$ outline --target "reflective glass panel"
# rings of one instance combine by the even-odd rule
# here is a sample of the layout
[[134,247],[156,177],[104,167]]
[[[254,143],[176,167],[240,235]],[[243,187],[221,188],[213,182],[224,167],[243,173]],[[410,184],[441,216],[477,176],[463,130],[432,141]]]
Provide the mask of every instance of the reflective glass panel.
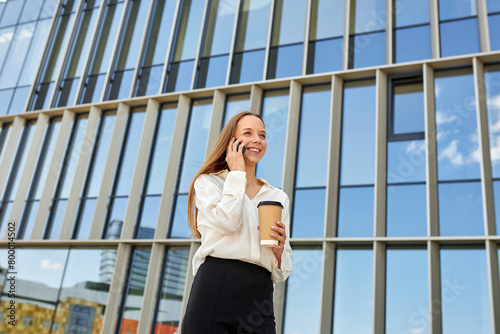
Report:
[[129,269],[128,279],[125,283],[126,286],[124,292],[123,304],[121,308],[122,312],[119,316],[120,322],[115,325],[120,329],[119,333],[126,333],[133,334],[137,333],[137,327],[142,306],[143,296],[150,257],[151,253],[151,249],[137,248],[132,251],[132,260]]
[[349,64],[349,68],[358,68],[382,65],[386,63],[385,54],[385,31],[380,33],[376,33],[362,34],[350,37]]
[[425,249],[387,249],[386,256],[386,286],[385,333],[390,334],[412,333],[429,334],[429,325],[424,315],[428,308],[429,302],[427,252]]
[[225,109],[223,126],[225,126],[232,117],[240,112],[250,110],[250,103],[249,98],[251,97],[247,94],[239,94],[237,95],[230,95],[226,97],[226,102]]
[[299,44],[291,45],[274,48],[270,49],[270,56],[268,72],[267,77],[268,79],[289,77],[292,76],[299,76],[302,72],[303,44],[301,43]]
[[119,168],[116,173],[115,188],[114,196],[129,196],[133,174],[137,160],[137,155],[139,147],[143,126],[144,125],[145,111],[146,107],[134,108],[129,117],[129,125],[127,130],[127,134],[122,144],[122,149]]
[[486,0],[487,5],[487,9],[488,13],[490,13],[499,12],[500,10],[500,2],[499,2],[496,0]]
[[13,202],[5,202],[1,203],[0,201],[1,208],[0,217],[0,236],[5,236],[10,215],[12,208]]
[[46,226],[46,229],[44,233],[44,239],[48,239],[55,240],[59,239],[61,229],[65,211],[67,203],[67,200],[58,200],[53,203],[51,207],[51,211],[53,211],[53,215],[51,224]]
[[494,204],[495,209],[495,213],[496,231],[497,235],[500,235],[500,181],[493,181]]
[[439,0],[439,14],[440,20],[446,20],[466,17],[478,15],[477,14],[476,0]]
[[397,1],[394,1],[394,19],[395,27],[401,27],[419,24],[428,23],[430,19],[429,16],[430,13],[429,8],[429,3],[430,2],[426,1],[401,0]]
[[175,43],[173,55],[171,61],[177,61],[195,59],[197,50],[200,33],[200,27],[201,25],[205,2],[204,0],[188,0],[183,2],[183,6],[180,10],[180,17],[176,31]]
[[307,70],[307,74],[316,73],[320,73],[341,70],[342,68],[342,52],[339,51],[343,49],[343,38],[332,39],[319,41],[309,43]]
[[351,24],[350,33],[361,33],[380,30],[385,30],[386,9],[384,0],[356,0],[352,2],[354,8],[351,7],[351,18],[350,20]]
[[326,186],[327,177],[328,157],[327,149],[329,145],[331,109],[331,89],[329,85],[318,86],[307,87],[303,88],[301,112],[298,144],[298,148],[296,187],[307,187]]
[[25,211],[23,219],[23,226],[21,227],[22,231],[18,231],[17,238],[20,239],[29,240],[31,237],[32,230],[35,222],[35,219],[37,212],[39,204],[39,201],[32,201],[34,202],[29,202],[25,203]]
[[32,41],[24,62],[23,68],[20,76],[18,85],[31,85],[35,77],[44,49],[47,36],[49,34],[51,21],[50,19],[47,19],[38,21],[36,27]]
[[15,25],[18,21],[24,4],[24,0],[12,0],[5,3],[4,14],[0,23],[0,26],[6,26]]
[[321,249],[294,249],[294,268],[290,276],[287,280],[285,315],[284,316],[284,333],[304,334],[309,333],[318,333],[319,329],[321,297],[322,265],[323,259],[323,253]]
[[309,238],[320,238],[324,236],[325,213],[326,189],[322,188],[317,189],[295,189],[294,202],[292,221],[291,237],[296,238],[306,237]]
[[181,165],[181,176],[178,190],[180,193],[189,191],[189,184],[203,163],[205,158],[205,152],[208,133],[212,111],[212,103],[211,99],[207,99],[203,100],[198,100],[194,101],[191,108],[190,119],[187,131],[187,137],[185,143],[185,149]]
[[3,156],[6,150],[5,147],[11,132],[12,124],[13,123],[8,123],[4,125],[3,125],[1,130],[0,137],[0,163],[1,163]]
[[3,65],[4,60],[13,37],[15,29],[15,27],[10,27],[6,28],[0,29],[0,65]]
[[266,47],[271,0],[242,0],[238,23],[235,47],[235,51],[253,50]]
[[162,277],[160,289],[161,289],[159,299],[157,302],[152,326],[153,326],[151,333],[172,333],[177,332],[181,314],[181,308],[187,271],[189,263],[189,248],[178,248],[174,247],[168,249],[166,253],[165,260],[164,271]]
[[176,105],[168,104],[163,104],[158,114],[156,124],[157,133],[154,141],[152,144],[152,150],[150,154],[152,154],[149,170],[149,174],[146,193],[149,194],[162,194],[169,155],[172,141],[172,136],[174,128],[177,110]]
[[263,96],[262,116],[266,129],[266,136],[267,146],[265,155],[258,163],[256,171],[256,176],[265,180],[275,187],[282,188],[283,163],[284,157],[287,128],[289,100],[288,90],[279,90],[277,91],[266,91]]
[[13,96],[10,107],[9,114],[14,114],[23,113],[25,109],[25,106],[27,98],[29,93],[30,88],[29,86],[27,87],[17,88],[14,93]]
[[370,186],[371,187],[355,187],[341,188],[339,194],[339,201],[338,226],[337,237],[369,237],[373,236],[374,230],[373,224],[374,222],[374,187]]
[[181,91],[186,91],[190,90],[191,86],[193,70],[194,66],[194,61],[185,61],[178,63],[171,63],[169,66],[169,70],[167,76],[167,81],[166,92]]
[[483,206],[482,201],[481,186],[480,182],[458,182],[456,183],[446,183],[438,184],[439,223],[439,227],[440,235],[447,236],[480,235],[484,235]]
[[311,20],[310,24],[309,39],[314,40],[342,36],[344,30],[345,0],[313,0],[312,3]]
[[445,57],[480,52],[479,42],[478,25],[477,18],[440,23],[441,43],[441,56]]
[[163,75],[163,65],[156,65],[158,66],[148,67],[142,68],[139,73],[139,77],[136,83],[137,86],[135,94],[137,96],[141,96],[154,95],[158,94],[160,90],[160,86]]
[[488,280],[485,249],[447,249],[443,248],[440,252],[441,276],[441,298],[442,320],[442,334],[461,333],[479,333],[484,334],[492,332],[491,323],[490,298],[488,288]]
[[35,2],[29,2],[29,5],[24,5],[23,10],[20,18],[20,22],[24,22],[36,20],[39,16],[40,10],[43,4],[43,1],[39,1]]
[[[68,249],[52,249],[48,248],[22,249],[17,248],[16,251],[16,266],[15,271],[17,272],[15,286],[15,303],[17,311],[16,324],[16,331],[23,333],[34,333],[38,332],[33,323],[22,321],[22,316],[36,315],[37,320],[41,323],[45,320],[51,322],[55,311],[60,291],[61,282],[63,275],[68,252]],[[5,284],[2,297],[9,301],[7,292],[11,284]],[[8,319],[4,316],[4,321]],[[1,260],[3,262],[6,257]]]
[[500,66],[493,66],[489,67],[486,67],[484,76],[485,80],[485,86],[487,107],[489,127],[490,155],[492,166],[492,171],[493,177],[497,178],[500,177]]
[[172,227],[170,233],[169,238],[189,238],[191,233],[188,225],[187,216],[187,205],[188,195],[177,195],[175,201],[175,209],[173,213]]
[[390,237],[419,236],[427,236],[426,188],[425,184],[417,184],[415,185],[396,185],[387,187],[387,219],[386,234]]
[[237,2],[231,1],[231,2],[223,0],[212,0],[210,3],[209,13],[203,48],[202,56],[206,57],[207,56],[224,54],[229,53],[233,36],[234,22],[237,9]]
[[4,90],[0,91],[0,99],[5,102],[1,104],[0,107],[0,116],[3,115],[7,115],[9,112],[9,108],[12,98],[14,91],[13,89],[6,89],[8,90]]
[[259,50],[255,51],[240,53],[235,53],[233,57],[231,79],[230,83],[244,83],[256,81],[261,81],[263,78],[263,71],[265,56],[265,50]]
[[64,328],[64,332],[71,333],[90,333],[102,328],[104,313],[106,309],[111,280],[116,260],[116,249],[70,249],[56,311],[55,318],[59,323],[60,328]]
[[436,137],[437,136],[438,180],[451,180],[480,178],[480,155],[478,139],[474,88],[473,75],[466,69],[464,72],[437,72],[435,79]]
[[334,296],[333,319],[333,334],[354,333],[372,333],[373,297],[373,253],[371,249],[338,249],[336,253],[335,285]]
[[490,45],[491,51],[500,50],[500,34],[495,33],[495,32],[500,31],[500,15],[490,15],[488,18],[489,27],[490,35]]
[[91,225],[95,210],[97,199],[87,199],[85,200],[81,200],[80,205],[81,217],[79,217],[78,222],[74,229],[73,234],[73,239],[84,240],[89,238]]
[[154,232],[156,228],[161,200],[161,196],[146,196],[143,201],[141,210],[140,215],[141,213],[139,224],[139,229],[137,232],[137,239],[144,235],[143,231],[146,229],[150,230],[154,237]]
[[425,140],[413,140],[411,141],[396,141],[388,142],[387,163],[387,183],[391,184],[395,183],[418,182],[425,182],[426,178],[426,173]]
[[196,87],[199,88],[213,87],[220,86],[224,86],[226,82],[226,76],[228,64],[229,56],[217,56],[209,58],[200,60],[199,72],[198,73]]
[[307,0],[297,0],[293,1],[280,0],[276,0],[275,3],[272,32],[271,43],[272,46],[282,45],[300,42],[304,41],[304,36],[307,8]]
[[[114,222],[114,224],[118,224],[118,222],[122,223],[125,219],[126,208],[128,200],[128,197],[118,197],[110,200],[108,211],[111,210],[107,219],[105,226],[103,226],[102,238],[109,239],[116,235],[110,235],[110,230],[112,230],[111,226]],[[121,233],[121,228],[120,231]]]
[[375,148],[375,88],[373,81],[346,83],[344,86],[342,131],[341,170],[340,181],[341,185],[373,184],[374,180]]
[[394,134],[420,132],[424,132],[425,128],[424,115],[424,107],[423,84],[422,82],[413,82],[411,83],[397,83],[394,85],[393,108],[393,128]]

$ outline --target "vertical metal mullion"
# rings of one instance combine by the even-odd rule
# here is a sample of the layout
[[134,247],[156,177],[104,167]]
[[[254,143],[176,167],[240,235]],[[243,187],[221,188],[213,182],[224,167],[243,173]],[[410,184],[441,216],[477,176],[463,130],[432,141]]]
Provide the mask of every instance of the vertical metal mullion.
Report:
[[386,32],[385,30],[386,38],[386,64],[392,64],[393,62],[393,37],[394,17],[393,4],[393,0],[386,0]]
[[351,23],[350,16],[351,8],[354,6],[351,6],[353,0],[345,0],[345,10],[344,23],[343,46],[342,69],[342,70],[346,70],[348,69],[349,59],[349,43],[350,27]]
[[429,0],[430,12],[430,20],[431,42],[431,58],[441,58],[440,45],[440,38],[439,17],[438,0]]
[[429,329],[429,334],[442,334],[442,307],[441,290],[440,267],[440,246],[438,242],[429,240],[427,243],[428,253],[428,266],[429,288],[429,322],[430,320]]
[[54,88],[52,94],[47,105],[51,108],[58,93],[61,80],[65,67],[68,61],[70,50],[71,52],[71,46],[74,41],[75,37],[75,31],[77,27],[78,21],[79,16],[82,11],[83,4],[85,0],[78,0],[79,2],[76,10],[74,14],[72,13],[68,16],[75,15],[74,20],[70,29],[70,37],[68,38],[68,42],[66,46],[66,50],[61,50],[64,54],[63,61],[56,76],[55,75]]
[[152,140],[154,134],[156,121],[159,108],[159,103],[153,99],[149,99],[145,113],[145,118],[141,133],[137,155],[128,199],[125,211],[125,216],[122,227],[121,238],[124,239],[132,239],[137,216],[137,213],[141,198],[141,191],[143,187],[148,162],[148,158],[151,150]]
[[117,31],[118,31],[115,38],[114,44],[114,50],[110,59],[108,70],[105,77],[103,88],[99,101],[103,101],[106,96],[106,92],[108,91],[110,84],[110,79],[113,72],[114,65],[117,57],[120,50],[120,43],[123,31],[127,23],[126,20],[129,8],[133,0],[124,0],[125,3],[120,22],[120,25]]
[[263,89],[260,87],[256,85],[252,85],[251,90],[250,96],[249,107],[250,111],[256,114],[258,114],[262,116],[262,112],[263,94]]
[[[0,196],[4,195],[5,189],[12,164],[16,154],[19,141],[21,140],[23,131],[26,124],[26,119],[18,116],[15,116],[14,120],[8,139],[5,143],[3,148],[4,152],[2,159],[0,162]],[[2,237],[0,234],[0,240]]]
[[138,72],[141,65],[142,60],[143,56],[146,51],[145,49],[147,45],[148,35],[150,24],[153,19],[154,10],[156,2],[155,0],[150,0],[150,6],[148,12],[148,18],[145,24],[143,33],[143,37],[141,41],[140,50],[137,59],[132,81],[131,86],[128,97],[132,97],[133,95],[135,86],[138,79]]
[[387,153],[387,74],[378,68],[376,74],[376,119],[375,158],[375,162],[374,209],[374,237],[382,237],[386,235],[386,187]]
[[500,333],[500,288],[499,265],[499,261],[498,254],[499,246],[497,242],[493,240],[486,240],[487,267],[490,296],[490,304],[492,320],[492,325],[491,325],[493,333]]
[[480,161],[481,171],[481,183],[483,202],[484,227],[486,236],[496,235],[493,189],[489,137],[488,130],[487,107],[484,74],[484,65],[478,58],[474,57],[473,60],[473,66],[476,104],[477,110],[477,115],[479,142],[479,147],[482,158]]
[[373,334],[385,334],[385,307],[386,283],[385,285],[386,277],[386,246],[384,242],[379,241],[375,241],[374,244],[373,256],[374,262],[373,266],[374,270],[373,281]]
[[307,0],[306,19],[306,23],[304,35],[303,48],[303,55],[302,68],[302,72],[301,70],[302,75],[306,75],[307,71],[308,51],[309,42],[310,30],[311,21],[312,3],[313,0]]
[[236,43],[237,33],[237,29],[239,21],[240,15],[239,15],[242,8],[242,2],[241,0],[237,0],[237,7],[238,9],[235,15],[235,19],[233,29],[233,34],[229,53],[227,70],[225,84],[226,86],[230,84],[231,66],[234,53],[234,48]]
[[45,226],[52,198],[58,177],[62,167],[65,150],[75,117],[75,113],[65,109],[61,123],[61,128],[55,144],[54,151],[50,165],[54,167],[49,169],[40,200],[31,236],[31,240],[35,240],[42,239]]
[[336,251],[336,247],[335,243],[329,242],[323,242],[323,273],[321,282],[320,313],[319,333],[332,333],[333,315],[334,291]]
[[180,95],[177,110],[174,129],[166,172],[160,203],[160,207],[155,232],[154,239],[165,239],[170,225],[164,222],[170,222],[170,216],[177,177],[169,177],[172,175],[177,175],[182,152],[184,138],[191,103],[191,99],[185,95]]
[[200,34],[199,34],[197,50],[196,55],[194,61],[194,66],[191,81],[190,88],[192,89],[196,89],[195,85],[196,83],[196,78],[198,73],[199,63],[200,54],[204,43],[204,38],[203,38],[205,31],[205,26],[208,19],[209,12],[209,8],[212,0],[206,0],[205,3],[202,20],[200,28]]
[[81,71],[79,83],[77,88],[73,103],[73,106],[77,104],[82,93],[83,88],[85,84],[85,80],[87,79],[87,75],[90,69],[94,48],[97,47],[97,43],[99,38],[99,32],[101,25],[107,6],[107,4],[105,2],[101,4],[98,12],[98,16],[95,23],[93,33],[91,40],[91,44],[87,53],[84,63],[85,64],[82,68],[82,73]]
[[205,149],[205,153],[204,157],[206,158],[210,152],[218,137],[220,132],[223,117],[225,101],[226,101],[226,96],[224,92],[220,90],[215,90],[212,105],[212,110],[210,124],[208,132],[207,141]]
[[272,35],[273,25],[274,19],[275,5],[276,0],[271,0],[270,9],[269,21],[268,30],[267,41],[265,51],[265,52],[262,81],[266,80],[269,62],[270,45],[272,41]]
[[[33,98],[38,85],[38,81],[45,64],[46,58],[42,57],[38,65],[38,69],[31,85],[28,96],[26,100],[25,105],[23,110],[27,110]],[[42,55],[47,55],[48,50],[52,38],[52,34],[56,26],[59,10],[61,8],[63,0],[59,0],[57,7],[58,9],[53,16],[49,31],[51,33],[48,33],[45,42],[45,46],[42,52]]]
[[486,0],[477,0],[477,8],[478,24],[479,36],[480,48],[480,52],[487,52],[491,51],[491,48],[489,34],[490,36],[488,21],[488,16],[487,9]]
[[166,81],[168,69],[171,57],[170,56],[171,50],[175,47],[172,45],[175,41],[174,37],[176,32],[178,18],[182,10],[181,3],[184,1],[178,0],[177,1],[175,12],[172,22],[171,30],[168,43],[164,64],[163,73],[160,84],[158,94],[162,94]]
[[331,100],[331,112],[328,157],[326,197],[325,214],[325,226],[324,235],[326,238],[335,237],[337,229],[339,176],[340,164],[341,134],[342,114],[343,92],[343,79],[337,75],[332,75]]

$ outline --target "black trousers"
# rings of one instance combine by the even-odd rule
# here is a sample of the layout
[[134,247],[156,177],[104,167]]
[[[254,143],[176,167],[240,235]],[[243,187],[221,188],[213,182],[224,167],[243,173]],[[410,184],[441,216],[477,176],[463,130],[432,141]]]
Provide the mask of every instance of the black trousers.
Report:
[[270,272],[262,267],[241,261],[208,257],[198,270],[193,283],[185,315],[182,322],[181,334],[242,334],[246,333],[275,334],[275,326],[273,306],[273,287]]

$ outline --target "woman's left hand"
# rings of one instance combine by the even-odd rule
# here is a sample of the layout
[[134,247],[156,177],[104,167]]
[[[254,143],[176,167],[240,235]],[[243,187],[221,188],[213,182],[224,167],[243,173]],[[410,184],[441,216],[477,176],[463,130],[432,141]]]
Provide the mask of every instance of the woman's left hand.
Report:
[[276,226],[272,226],[271,228],[274,232],[271,233],[271,237],[275,238],[274,239],[278,240],[278,245],[274,245],[272,246],[272,250],[274,253],[277,259],[278,263],[278,268],[281,269],[281,260],[282,254],[284,250],[286,238],[287,238],[285,230],[285,225],[281,222],[277,221]]

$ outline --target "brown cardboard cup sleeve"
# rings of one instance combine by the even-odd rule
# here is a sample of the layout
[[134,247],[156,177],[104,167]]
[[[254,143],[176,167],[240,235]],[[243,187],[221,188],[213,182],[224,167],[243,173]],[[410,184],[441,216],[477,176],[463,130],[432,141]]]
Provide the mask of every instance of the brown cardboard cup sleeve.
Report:
[[259,216],[260,241],[260,245],[270,247],[273,245],[278,245],[278,240],[274,239],[271,235],[272,231],[271,226],[275,226],[277,221],[281,221],[281,217],[283,206],[280,202],[274,201],[262,201],[257,205]]

